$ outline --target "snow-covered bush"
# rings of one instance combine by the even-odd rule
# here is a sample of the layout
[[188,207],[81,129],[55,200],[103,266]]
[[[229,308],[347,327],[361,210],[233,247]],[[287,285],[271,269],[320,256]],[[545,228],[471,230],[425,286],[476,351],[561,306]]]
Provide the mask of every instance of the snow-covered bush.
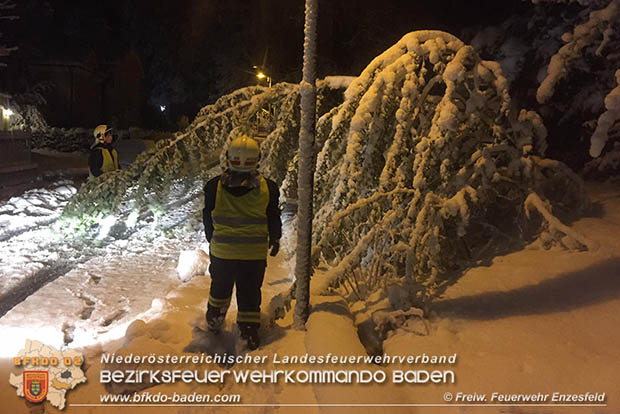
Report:
[[616,138],[620,137],[620,68],[615,72],[616,81],[618,86],[611,91],[604,99],[605,107],[605,112],[598,118],[596,128],[591,138],[590,156],[595,157],[600,156],[603,149],[609,138]]
[[45,148],[63,152],[87,152],[94,141],[92,129],[80,128],[67,128],[49,127],[41,125],[41,128],[33,129],[32,134],[32,144],[33,148]]
[[11,118],[11,129],[20,130],[28,130],[34,133],[47,130],[49,127],[46,121],[40,111],[41,107],[48,104],[44,96],[45,93],[52,89],[52,83],[48,82],[39,82],[31,87],[26,91],[12,95],[11,104],[14,114]]
[[11,106],[13,106],[14,114],[11,118],[11,124],[10,128],[14,130],[31,130],[35,136],[37,132],[48,129],[48,125],[44,118],[38,109],[37,106],[29,104],[22,104],[16,103]]

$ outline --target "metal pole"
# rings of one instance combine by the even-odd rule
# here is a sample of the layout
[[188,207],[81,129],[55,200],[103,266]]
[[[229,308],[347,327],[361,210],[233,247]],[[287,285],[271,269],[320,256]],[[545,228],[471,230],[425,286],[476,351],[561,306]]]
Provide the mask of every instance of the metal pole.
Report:
[[306,0],[305,21],[303,79],[300,86],[301,102],[301,120],[299,140],[298,195],[298,234],[295,272],[296,276],[296,303],[294,315],[294,328],[299,329],[304,329],[310,310],[311,245],[312,237],[313,198],[314,152],[316,108],[315,71],[317,8],[317,0]]

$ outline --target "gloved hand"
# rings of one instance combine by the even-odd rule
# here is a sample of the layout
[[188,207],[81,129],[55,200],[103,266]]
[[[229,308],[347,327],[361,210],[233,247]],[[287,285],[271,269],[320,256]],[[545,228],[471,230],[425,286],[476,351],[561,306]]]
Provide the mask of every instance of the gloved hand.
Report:
[[276,256],[279,250],[279,240],[269,241],[269,247],[271,248],[270,255],[271,256]]

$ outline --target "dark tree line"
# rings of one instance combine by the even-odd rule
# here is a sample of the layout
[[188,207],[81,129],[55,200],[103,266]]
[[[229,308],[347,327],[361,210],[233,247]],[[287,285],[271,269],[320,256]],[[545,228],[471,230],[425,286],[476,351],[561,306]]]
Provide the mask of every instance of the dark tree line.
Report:
[[[85,60],[93,56],[102,62],[120,61],[130,50],[137,52],[143,64],[147,97],[145,105],[147,123],[154,124],[162,115],[159,111],[159,104],[166,104],[168,128],[174,128],[181,114],[191,119],[201,107],[238,88],[257,83],[254,66],[261,67],[276,82],[285,81],[298,83],[301,79],[304,12],[304,2],[287,0],[262,0],[249,2],[244,0],[210,1],[200,0],[71,1],[61,0],[22,0],[18,4],[19,23],[10,29],[10,36],[21,49],[12,58],[14,62],[32,59],[56,59]],[[458,35],[463,28],[471,25],[497,23],[524,6],[520,0],[501,2],[479,0],[465,4],[452,0],[444,0],[431,3],[399,0],[385,2],[344,0],[335,2],[320,0],[321,15],[318,22],[317,75],[320,79],[327,75],[357,75],[376,56],[406,33],[414,30],[433,29],[447,30]],[[28,79],[23,84],[35,84],[37,79]],[[486,13],[477,13],[483,6]]]

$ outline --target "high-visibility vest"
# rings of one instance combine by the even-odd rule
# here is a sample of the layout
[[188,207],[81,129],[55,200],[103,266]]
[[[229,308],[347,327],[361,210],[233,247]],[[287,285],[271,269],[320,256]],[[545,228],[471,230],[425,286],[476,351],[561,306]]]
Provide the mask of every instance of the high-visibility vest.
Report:
[[[95,147],[95,149],[99,149],[102,154],[103,160],[101,168],[102,173],[113,171],[119,169],[118,156],[117,151],[114,149],[110,150],[106,148],[102,147]],[[90,176],[93,176],[92,172],[89,169]]]
[[220,180],[217,187],[215,202],[215,208],[211,211],[214,230],[210,245],[210,252],[213,256],[224,259],[247,260],[262,260],[266,259],[268,247],[268,230],[266,210],[269,202],[269,191],[267,183],[264,177],[260,177],[260,186],[241,196],[234,196],[223,188]]

